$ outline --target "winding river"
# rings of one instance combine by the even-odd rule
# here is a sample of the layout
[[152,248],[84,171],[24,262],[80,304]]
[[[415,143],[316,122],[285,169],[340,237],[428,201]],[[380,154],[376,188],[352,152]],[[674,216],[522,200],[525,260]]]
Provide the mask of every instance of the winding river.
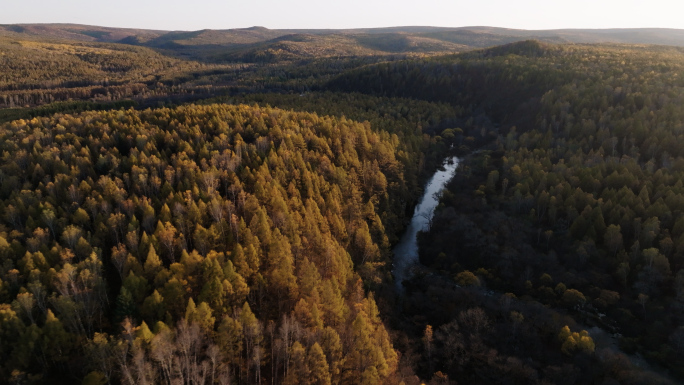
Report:
[[425,191],[419,203],[415,208],[414,214],[410,223],[400,241],[395,247],[393,251],[394,256],[393,263],[393,273],[397,290],[401,293],[403,292],[402,282],[412,277],[411,267],[418,263],[418,251],[417,236],[418,232],[428,230],[435,210],[439,202],[439,194],[454,175],[458,165],[459,159],[455,156],[446,159],[443,165],[443,169],[438,170],[432,177],[427,184]]

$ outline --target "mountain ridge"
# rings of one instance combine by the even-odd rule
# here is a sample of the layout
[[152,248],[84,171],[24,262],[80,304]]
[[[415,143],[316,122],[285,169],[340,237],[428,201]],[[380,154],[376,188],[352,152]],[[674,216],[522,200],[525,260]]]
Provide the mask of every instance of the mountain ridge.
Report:
[[[175,30],[171,31],[146,29],[107,27],[73,24],[0,24],[0,34],[49,38],[142,45],[156,48],[164,42],[173,42],[181,45],[192,46],[205,44],[221,46],[232,46],[238,44],[250,44],[261,43],[288,35],[296,34],[319,35],[364,35],[407,34],[452,42],[456,40],[469,46],[482,47],[500,44],[502,37],[512,40],[525,40],[531,38],[553,42],[584,43],[599,43],[658,44],[684,46],[684,30],[679,29],[663,28],[558,29],[538,30],[513,29],[487,26],[444,27],[422,26],[407,26],[349,29],[271,29],[264,27],[257,27],[226,29],[205,29],[194,31]],[[475,36],[482,38],[474,41]]]

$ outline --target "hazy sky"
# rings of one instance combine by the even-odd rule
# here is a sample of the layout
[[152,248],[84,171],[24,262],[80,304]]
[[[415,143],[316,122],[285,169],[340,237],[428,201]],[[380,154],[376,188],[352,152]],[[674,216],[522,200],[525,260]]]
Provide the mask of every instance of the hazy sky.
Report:
[[530,29],[655,27],[684,29],[684,3],[680,0],[480,0],[334,0],[193,0],[0,0],[0,24],[23,23],[75,23],[105,26],[173,30],[221,29],[249,27],[257,25],[272,28],[346,28],[404,26],[412,25],[453,27],[464,26],[491,26]]

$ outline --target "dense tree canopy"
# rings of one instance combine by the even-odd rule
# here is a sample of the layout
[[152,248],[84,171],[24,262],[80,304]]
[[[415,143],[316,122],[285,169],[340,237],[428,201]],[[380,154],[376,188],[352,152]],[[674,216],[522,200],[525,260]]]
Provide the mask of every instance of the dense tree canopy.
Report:
[[[468,276],[489,287],[553,307],[583,323],[589,323],[623,336],[618,339],[625,352],[640,351],[655,363],[680,373],[681,361],[677,346],[682,310],[678,275],[682,267],[681,227],[682,163],[682,79],[682,50],[668,47],[584,46],[556,46],[527,42],[452,57],[379,65],[342,75],[331,83],[333,88],[448,102],[468,107],[473,116],[462,128],[477,143],[488,143],[482,151],[463,160],[462,173],[443,196],[443,208],[436,216],[429,235],[424,237],[421,260],[438,271],[453,274],[456,284],[464,285]],[[581,334],[570,332],[562,338],[562,352],[591,351]],[[455,375],[473,372],[461,363],[443,362],[442,370]],[[536,333],[557,334],[563,323],[556,317],[553,328],[538,327]],[[518,307],[515,311],[526,319],[535,311]],[[414,310],[429,311],[418,298]],[[517,316],[506,321],[514,329]]]
[[[14,43],[1,39],[0,107],[23,107],[0,110],[0,230],[0,383],[39,383],[54,379],[67,383],[178,383],[395,384],[498,383],[663,383],[682,378],[684,278],[684,173],[683,50],[666,46],[554,45],[530,41],[450,56],[404,60],[392,56],[338,57],[314,53],[304,60],[266,46],[262,64],[200,64],[145,48],[113,44],[28,40]],[[462,155],[458,174],[443,193],[429,232],[420,235],[420,267],[403,294],[393,291],[391,249],[406,224],[424,182],[448,153]],[[308,50],[306,37],[294,35],[294,46]]]
[[393,205],[409,196],[403,178],[403,165],[394,156],[400,146],[395,136],[349,120],[247,106],[211,105],[158,110],[93,112],[13,122],[2,127],[2,254],[2,369],[4,378],[41,379],[52,371],[76,374],[72,361],[92,349],[99,352],[86,369],[129,383],[151,382],[155,380],[226,375],[247,383],[266,377],[293,383],[310,382],[379,383],[396,368],[397,358],[372,297],[365,294],[359,274],[372,284],[380,279],[378,268],[387,262],[389,245],[384,227],[402,219]]

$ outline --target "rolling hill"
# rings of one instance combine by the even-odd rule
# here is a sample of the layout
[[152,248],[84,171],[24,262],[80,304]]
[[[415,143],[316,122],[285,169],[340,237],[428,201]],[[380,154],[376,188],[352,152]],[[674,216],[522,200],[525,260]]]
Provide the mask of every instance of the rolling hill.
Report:
[[333,29],[303,30],[271,29],[259,27],[219,30],[179,31],[167,31],[115,28],[67,24],[23,24],[19,25],[0,25],[0,36],[32,40],[51,39],[106,43],[119,43],[153,48],[167,54],[204,61],[252,61],[317,57],[359,56],[397,54],[426,54],[451,53],[532,39],[553,43],[601,43],[650,44],[684,46],[684,30],[670,29],[586,29],[524,30],[488,27],[470,27],[450,28],[421,26],[361,29]]
[[[684,31],[663,29],[527,31],[485,27],[403,27],[347,30],[275,30],[259,27],[227,30],[165,31],[56,25],[0,25],[0,383],[104,384],[115,383],[390,385],[449,384],[672,384],[684,379],[684,82]],[[409,280],[395,275],[393,246],[401,236],[426,181],[450,156],[458,156],[459,171],[442,192],[428,231],[417,236],[419,262]]]

